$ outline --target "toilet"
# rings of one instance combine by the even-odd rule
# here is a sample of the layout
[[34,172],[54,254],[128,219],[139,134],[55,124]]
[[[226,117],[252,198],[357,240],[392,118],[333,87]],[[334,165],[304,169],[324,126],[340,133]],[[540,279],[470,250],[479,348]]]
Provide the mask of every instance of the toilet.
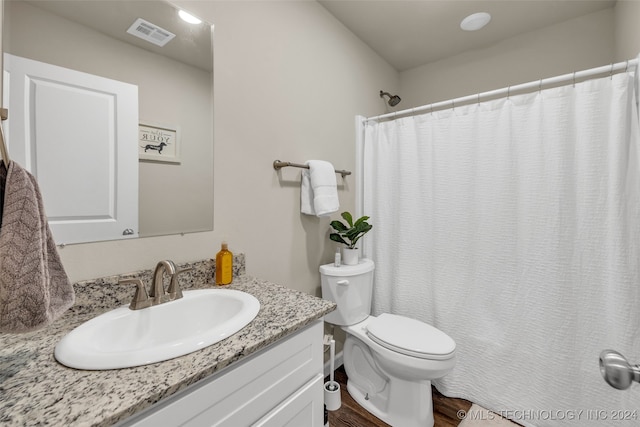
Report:
[[357,265],[344,265],[336,267],[332,264],[320,266],[323,298],[335,302],[337,309],[325,316],[325,321],[334,325],[341,326],[346,333],[346,339],[343,350],[344,367],[348,377],[347,390],[354,400],[369,412],[394,427],[428,427],[434,425],[431,385],[431,380],[445,376],[455,365],[455,343],[453,339],[438,329],[423,322],[403,316],[386,313],[375,316],[370,315],[373,284],[374,262],[368,259],[361,259]]

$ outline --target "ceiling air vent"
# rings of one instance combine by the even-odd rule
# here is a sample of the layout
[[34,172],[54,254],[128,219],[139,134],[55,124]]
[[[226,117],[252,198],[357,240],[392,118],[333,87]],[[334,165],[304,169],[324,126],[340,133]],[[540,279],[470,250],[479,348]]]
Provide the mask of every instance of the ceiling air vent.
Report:
[[162,47],[176,36],[172,33],[164,29],[141,18],[138,18],[126,32],[154,44]]

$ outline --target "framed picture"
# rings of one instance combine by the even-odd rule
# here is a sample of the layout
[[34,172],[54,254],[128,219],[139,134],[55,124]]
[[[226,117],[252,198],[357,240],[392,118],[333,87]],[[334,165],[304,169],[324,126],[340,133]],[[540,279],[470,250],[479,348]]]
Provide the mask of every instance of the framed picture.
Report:
[[177,126],[166,126],[154,124],[141,124],[139,126],[138,146],[139,144],[139,159],[159,162],[180,163],[180,143],[179,130]]

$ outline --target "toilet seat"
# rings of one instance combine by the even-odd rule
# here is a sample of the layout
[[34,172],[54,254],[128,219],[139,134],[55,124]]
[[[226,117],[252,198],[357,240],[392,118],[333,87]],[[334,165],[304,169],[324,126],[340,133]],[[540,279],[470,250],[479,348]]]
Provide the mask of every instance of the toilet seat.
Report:
[[368,337],[380,345],[390,350],[406,355],[424,359],[443,360],[450,359],[455,351],[455,343],[453,339],[443,332],[432,326],[417,320],[402,316],[387,313],[383,313],[369,322],[366,328]]

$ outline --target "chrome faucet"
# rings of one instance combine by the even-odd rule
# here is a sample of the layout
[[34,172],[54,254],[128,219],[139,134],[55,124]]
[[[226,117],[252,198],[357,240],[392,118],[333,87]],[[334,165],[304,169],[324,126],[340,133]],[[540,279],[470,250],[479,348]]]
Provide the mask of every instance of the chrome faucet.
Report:
[[[179,284],[179,274],[194,269],[189,268],[178,270],[173,262],[169,260],[163,260],[158,263],[154,271],[151,285],[148,293],[141,279],[124,279],[117,282],[120,284],[132,284],[136,285],[136,291],[133,299],[129,307],[133,310],[141,309],[179,299],[183,297],[182,291]],[[165,291],[164,284],[164,277],[165,271],[171,278],[167,291]]]
[[172,278],[176,272],[175,264],[169,260],[163,260],[158,263],[154,271],[152,285],[151,289],[148,296],[153,299],[153,306],[164,302],[169,301],[169,297],[165,291],[164,286],[164,276],[165,270]]

